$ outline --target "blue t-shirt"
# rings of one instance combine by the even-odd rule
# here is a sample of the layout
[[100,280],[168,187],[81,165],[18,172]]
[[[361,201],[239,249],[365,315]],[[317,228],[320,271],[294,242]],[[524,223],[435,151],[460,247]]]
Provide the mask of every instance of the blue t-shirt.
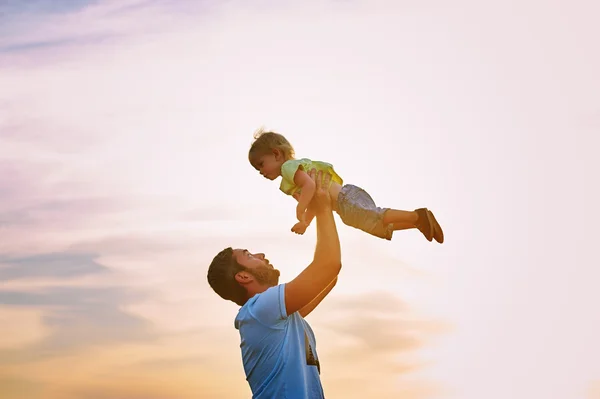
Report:
[[254,399],[306,399],[315,399],[324,398],[320,377],[320,370],[314,334],[308,323],[296,312],[287,316],[285,304],[285,285],[281,284],[253,296],[240,309],[234,323],[235,327],[240,332],[242,357],[246,378],[250,386]]

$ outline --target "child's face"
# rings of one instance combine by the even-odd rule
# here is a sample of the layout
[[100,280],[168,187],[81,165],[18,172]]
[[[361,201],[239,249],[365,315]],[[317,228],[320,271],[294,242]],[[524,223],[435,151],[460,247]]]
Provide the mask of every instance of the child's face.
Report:
[[277,152],[260,156],[254,164],[255,169],[259,171],[261,175],[270,180],[274,180],[281,175],[282,157]]

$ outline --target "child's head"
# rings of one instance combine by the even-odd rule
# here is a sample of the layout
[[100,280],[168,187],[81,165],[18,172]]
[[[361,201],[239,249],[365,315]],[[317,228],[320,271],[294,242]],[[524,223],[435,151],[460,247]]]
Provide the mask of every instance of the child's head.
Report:
[[251,165],[263,175],[267,179],[273,180],[281,175],[281,165],[286,161],[294,158],[294,149],[287,139],[282,135],[274,132],[270,132],[259,129],[254,135],[255,140],[251,146],[248,156]]

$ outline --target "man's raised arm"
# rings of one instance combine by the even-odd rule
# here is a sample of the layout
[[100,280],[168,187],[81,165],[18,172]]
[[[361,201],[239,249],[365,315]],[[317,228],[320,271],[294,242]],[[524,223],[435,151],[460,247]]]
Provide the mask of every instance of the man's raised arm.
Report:
[[305,317],[312,312],[329,293],[337,283],[337,275],[332,282],[307,305],[299,310],[300,315],[304,318]]
[[324,177],[320,170],[315,178],[314,168],[309,174],[316,184],[316,188],[310,206],[316,217],[317,242],[313,262],[294,279],[285,285],[285,297],[286,313],[289,315],[301,309],[309,304],[332,283],[341,270],[341,252],[339,239],[332,211],[329,189],[331,175],[326,173]]

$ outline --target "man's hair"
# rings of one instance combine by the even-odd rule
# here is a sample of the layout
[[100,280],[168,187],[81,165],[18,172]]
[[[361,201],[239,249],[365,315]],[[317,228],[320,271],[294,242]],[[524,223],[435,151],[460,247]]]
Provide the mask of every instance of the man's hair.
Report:
[[222,299],[230,300],[241,306],[247,301],[247,290],[235,280],[235,275],[239,272],[245,270],[245,267],[239,264],[233,255],[233,249],[229,247],[223,250],[215,256],[208,269],[207,278],[210,286]]
[[257,159],[262,156],[271,153],[275,148],[282,152],[285,160],[294,159],[295,154],[293,146],[290,143],[284,136],[278,133],[270,131],[266,131],[262,128],[261,128],[254,132],[254,141],[250,148],[248,156],[250,163],[254,166]]

